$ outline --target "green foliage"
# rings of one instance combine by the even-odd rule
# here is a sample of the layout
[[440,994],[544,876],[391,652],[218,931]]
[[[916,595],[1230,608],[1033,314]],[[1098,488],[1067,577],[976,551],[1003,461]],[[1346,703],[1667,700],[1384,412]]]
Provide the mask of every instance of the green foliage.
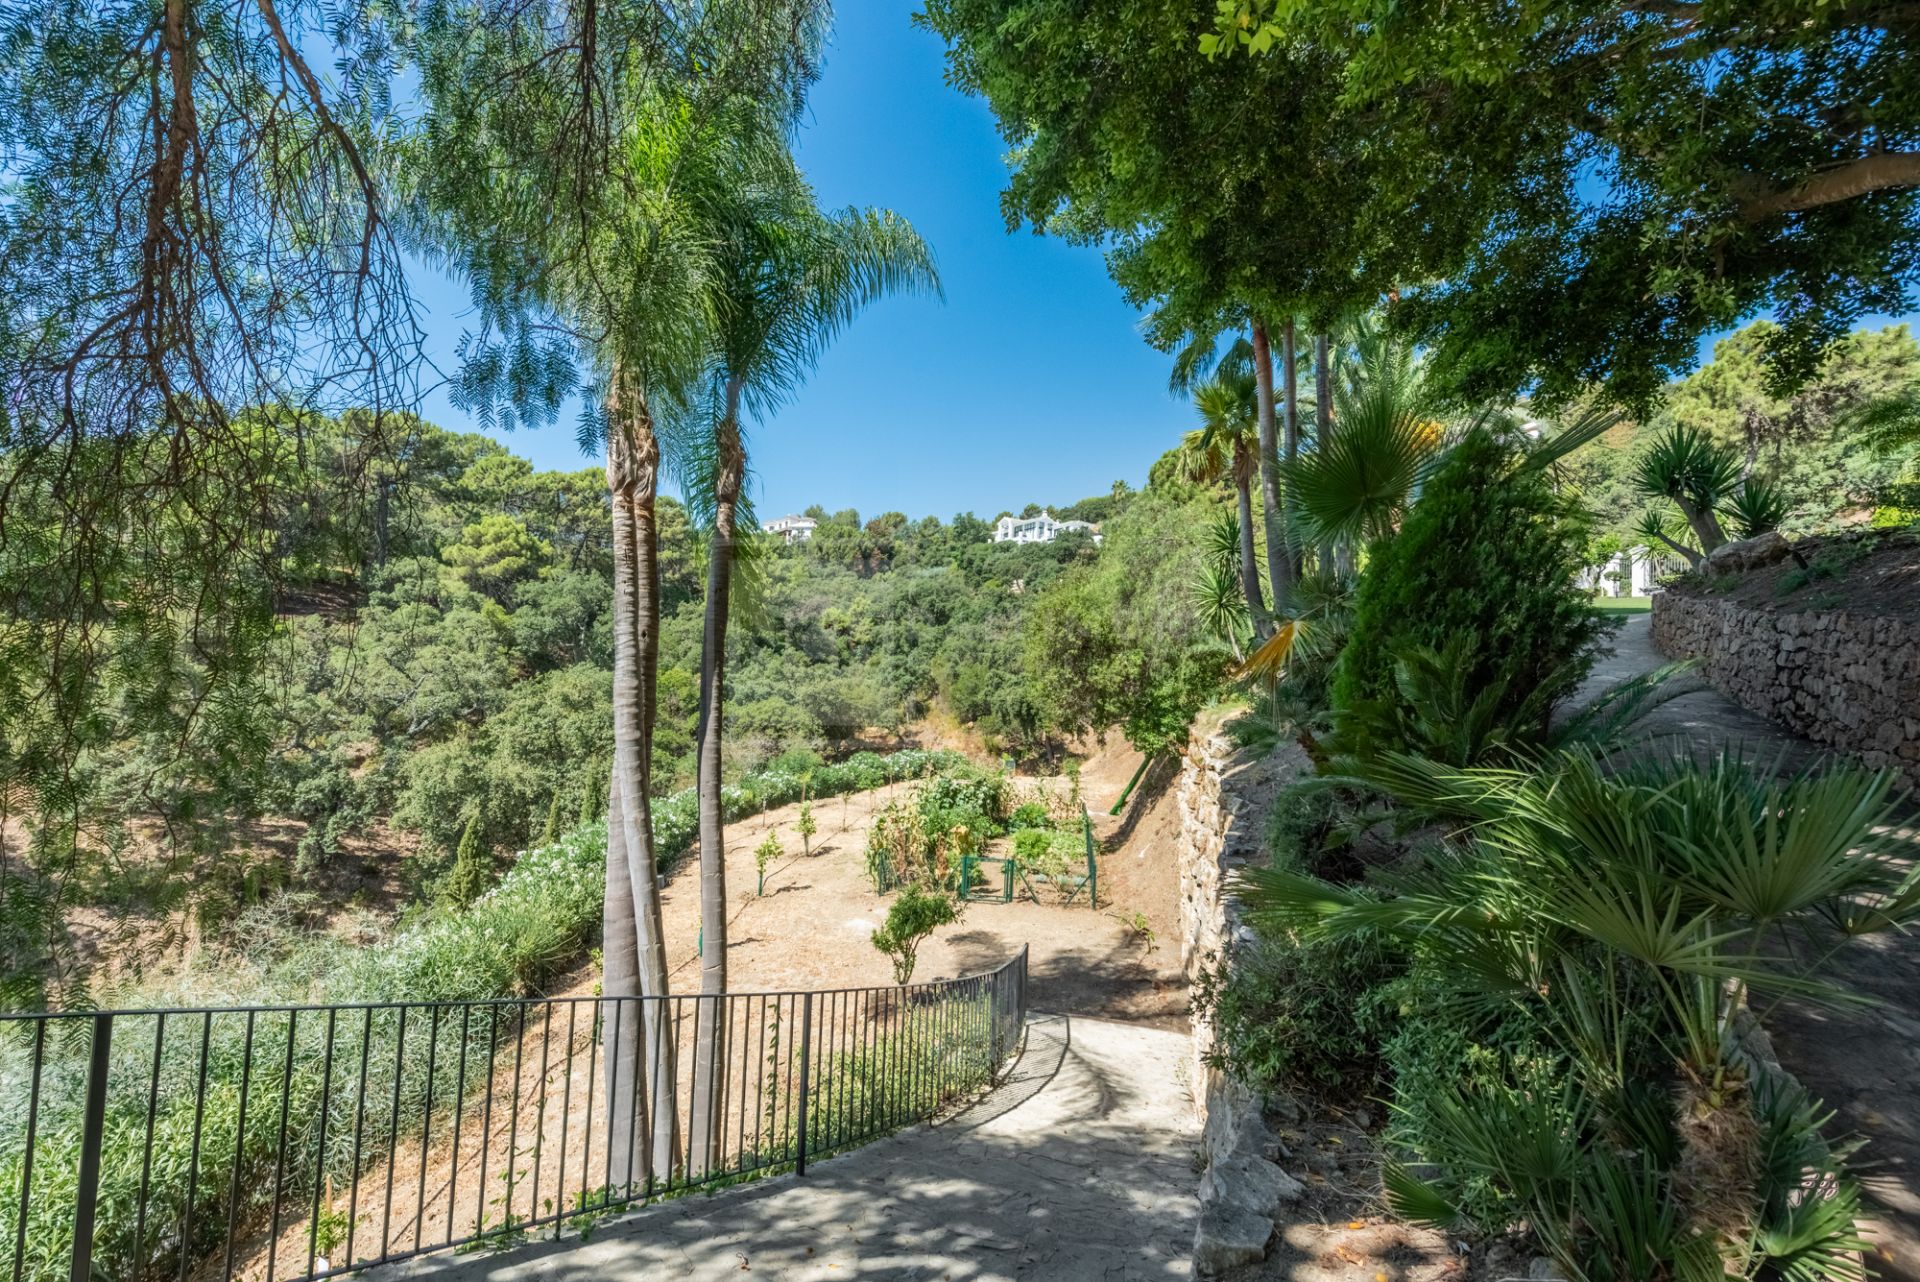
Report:
[[462,584],[502,604],[510,604],[516,587],[539,574],[540,568],[552,559],[552,548],[533,535],[522,522],[505,513],[491,513],[462,529],[460,539],[443,548],[442,557]]
[[475,815],[468,820],[459,842],[454,861],[442,893],[443,902],[455,909],[465,908],[483,895],[492,882],[492,853],[481,838],[479,816]]
[[1392,939],[1357,937],[1328,941],[1272,940],[1236,950],[1230,959],[1203,970],[1194,997],[1195,1016],[1210,1021],[1217,1037],[1207,1063],[1256,1088],[1303,1087],[1354,1100],[1368,1098],[1384,1078],[1379,1035],[1381,988],[1405,972],[1407,950]]
[[1334,676],[1331,700],[1346,749],[1362,753],[1393,747],[1410,732],[1403,722],[1411,709],[1396,667],[1419,646],[1437,654],[1451,646],[1458,670],[1434,670],[1459,695],[1458,710],[1473,709],[1479,724],[1543,728],[1549,714],[1582,680],[1609,625],[1592,611],[1571,582],[1583,559],[1589,525],[1579,508],[1557,493],[1546,471],[1530,467],[1487,432],[1473,432],[1458,444],[1432,479],[1396,537],[1376,546],[1355,598],[1351,628]]
[[[1403,299],[1403,321],[1438,350],[1441,375],[1475,401],[1530,388],[1553,400],[1585,395],[1594,383],[1629,404],[1652,397],[1670,372],[1689,367],[1701,336],[1761,312],[1781,318],[1766,347],[1768,379],[1778,388],[1803,382],[1848,326],[1866,314],[1905,311],[1915,231],[1911,173],[1886,171],[1867,134],[1833,135],[1832,114],[1859,100],[1901,104],[1876,125],[1909,138],[1920,120],[1911,91],[1912,32],[1898,28],[1889,2],[1843,8],[1770,0],[1707,11],[1593,6],[1516,16],[1497,0],[1474,0],[1436,12],[1387,0],[1316,3],[1221,0],[1210,32],[1193,38],[1216,54],[1259,53],[1216,63],[1314,64],[1340,90],[1332,109],[1263,160],[1304,187],[1318,181],[1328,133],[1378,167],[1379,189],[1361,194],[1343,218],[1414,241],[1424,262],[1402,279],[1426,283]],[[1413,210],[1428,213],[1419,236],[1405,231]]]
[[1790,513],[1786,497],[1776,486],[1762,479],[1750,477],[1728,496],[1723,509],[1725,514],[1732,523],[1735,537],[1742,539],[1777,530]]
[[1228,654],[1212,643],[1191,609],[1189,588],[1204,567],[1205,502],[1174,500],[1150,491],[1132,502],[1123,516],[1109,523],[1098,560],[1063,575],[1033,601],[1024,632],[1024,663],[1036,700],[1050,722],[1069,731],[1092,731],[1118,724],[1132,745],[1151,755],[1183,740],[1195,713],[1222,690]]
[[945,885],[965,855],[976,853],[986,840],[1004,831],[1012,791],[1006,776],[980,771],[958,760],[952,760],[937,774],[930,774],[906,799],[889,802],[877,815],[869,832],[866,850],[867,868],[879,890],[902,884]]
[[[1851,770],[1777,779],[1730,758],[1611,766],[1584,752],[1545,757],[1536,769],[1457,769],[1412,756],[1380,757],[1365,767],[1367,782],[1401,804],[1446,817],[1469,838],[1355,889],[1280,868],[1250,872],[1242,897],[1257,928],[1270,941],[1294,932],[1306,942],[1391,936],[1414,955],[1413,981],[1399,996],[1397,1140],[1426,1173],[1391,1169],[1388,1190],[1403,1214],[1494,1233],[1522,1217],[1570,1276],[1644,1276],[1648,1259],[1678,1274],[1701,1266],[1689,1253],[1711,1246],[1729,1272],[1752,1277],[1804,1250],[1856,1277],[1840,1254],[1854,1238],[1855,1193],[1818,1136],[1819,1114],[1749,1056],[1742,1034],[1748,990],[1791,991],[1818,1002],[1842,996],[1804,957],[1753,948],[1770,931],[1829,921],[1848,934],[1898,929],[1920,915],[1920,897],[1883,826],[1893,806],[1890,776]],[[1827,1210],[1802,1220],[1799,1200],[1810,1186]],[[1762,1158],[1777,1145],[1795,1156],[1777,1164]]]
[[922,942],[936,930],[957,920],[961,908],[946,894],[908,883],[890,905],[883,927],[871,934],[871,942],[876,949],[889,957],[892,964],[895,982],[903,986],[910,982],[917,960],[917,951]]
[[812,837],[818,832],[818,824],[815,818],[811,801],[803,801],[800,807],[795,827],[803,842],[803,855],[810,855],[810,845]]
[[1025,802],[1014,809],[1008,820],[1008,828],[1016,833],[1025,830],[1044,829],[1050,826],[1052,821],[1048,807],[1040,802]]
[[768,868],[784,856],[784,851],[776,834],[770,832],[754,851],[757,875],[756,895],[764,896],[764,880]]

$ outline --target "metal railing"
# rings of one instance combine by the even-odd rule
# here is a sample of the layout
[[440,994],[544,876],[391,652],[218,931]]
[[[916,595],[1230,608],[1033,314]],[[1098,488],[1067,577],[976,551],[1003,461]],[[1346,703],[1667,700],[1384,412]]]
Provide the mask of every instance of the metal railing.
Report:
[[790,1170],[923,1119],[991,1084],[1020,1037],[1026,1014],[1026,948],[991,973],[902,987],[647,998],[577,997],[0,1015],[0,1242],[12,1247],[11,1282],[243,1278],[277,1282],[328,1277],[433,1251],[563,1230],[632,1204]]

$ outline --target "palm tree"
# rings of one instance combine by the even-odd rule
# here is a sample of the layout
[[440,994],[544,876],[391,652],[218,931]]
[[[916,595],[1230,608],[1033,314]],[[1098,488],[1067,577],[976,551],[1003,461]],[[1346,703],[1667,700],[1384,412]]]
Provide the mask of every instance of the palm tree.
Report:
[[[743,491],[747,457],[742,417],[766,418],[794,391],[829,344],[871,301],[902,291],[940,292],[931,251],[907,222],[892,211],[852,209],[826,214],[786,150],[763,158],[755,183],[716,209],[711,281],[713,322],[707,392],[690,424],[684,490],[708,523],[710,544],[701,667],[697,765],[702,911],[701,993],[710,996],[727,991],[727,918],[721,778],[726,640],[731,589],[745,510]],[[704,1002],[696,1027],[693,1095],[689,1121],[689,1161],[696,1174],[705,1170],[719,1141],[718,1075],[726,1055],[716,1002]]]
[[1193,398],[1203,426],[1185,435],[1180,455],[1186,479],[1202,484],[1213,484],[1229,478],[1237,491],[1240,585],[1257,635],[1264,639],[1270,627],[1262,592],[1256,549],[1251,491],[1259,459],[1257,392],[1249,361],[1240,353],[1241,343],[1225,358],[1212,377],[1194,390]]
[[[601,410],[587,426],[605,444],[613,539],[614,755],[609,790],[602,991],[607,998],[666,997],[668,982],[650,804],[660,590],[655,502],[662,451],[655,427],[659,412],[688,402],[703,372],[709,324],[710,217],[727,193],[755,180],[771,137],[783,155],[781,104],[806,72],[812,0],[788,5],[712,5],[676,34],[682,50],[705,50],[697,64],[666,58],[655,44],[596,43],[575,12],[527,5],[489,40],[452,26],[421,43],[422,97],[442,126],[420,131],[426,153],[398,169],[415,179],[411,208],[421,244],[469,281],[482,305],[482,327],[462,348],[461,396],[477,407],[503,406],[525,422],[547,421],[580,382],[580,365]],[[644,1174],[666,1179],[676,1165],[675,1050],[658,1000],[607,1004],[610,1168],[635,1177],[631,1136],[644,1136]],[[651,1083],[646,1127],[633,1116],[643,1080]]]
[[1268,576],[1275,614],[1285,613],[1291,595],[1293,579],[1283,527],[1279,465],[1280,449],[1276,422],[1274,378],[1270,337],[1266,321],[1256,317],[1250,325],[1252,366],[1256,382],[1256,407]]
[[1832,947],[1849,935],[1907,928],[1920,914],[1920,892],[1892,838],[1893,776],[1844,768],[1784,779],[1728,758],[1621,764],[1587,752],[1563,752],[1517,769],[1464,769],[1395,753],[1364,763],[1356,780],[1472,836],[1363,888],[1337,886],[1282,869],[1248,872],[1239,892],[1257,929],[1297,930],[1309,938],[1389,935],[1420,954],[1451,1022],[1473,1035],[1518,1014],[1560,1054],[1567,1094],[1561,1107],[1452,1084],[1402,1083],[1424,1120],[1402,1132],[1427,1172],[1389,1168],[1388,1199],[1412,1219],[1460,1225],[1459,1193],[1476,1179],[1510,1188],[1534,1231],[1570,1277],[1774,1275],[1858,1277],[1855,1190],[1819,1133],[1821,1110],[1751,1061],[1742,1031],[1750,992],[1838,1000],[1843,994],[1814,976],[1820,962],[1786,940]]
[[1327,416],[1341,424],[1338,433],[1323,432],[1317,449],[1286,462],[1282,470],[1293,504],[1292,517],[1307,539],[1328,543],[1356,544],[1390,535],[1445,438],[1440,424],[1431,416],[1422,363],[1410,346],[1393,340],[1362,343],[1352,374],[1344,379],[1330,373],[1319,381],[1318,399],[1332,408]]

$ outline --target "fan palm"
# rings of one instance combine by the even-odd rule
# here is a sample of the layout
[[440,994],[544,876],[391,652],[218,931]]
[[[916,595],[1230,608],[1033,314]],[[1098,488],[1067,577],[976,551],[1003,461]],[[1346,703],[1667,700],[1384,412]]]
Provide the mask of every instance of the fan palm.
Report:
[[1193,398],[1203,426],[1186,434],[1179,455],[1186,479],[1205,485],[1228,479],[1236,490],[1239,549],[1239,577],[1248,615],[1260,636],[1265,637],[1268,627],[1257,558],[1251,487],[1258,471],[1259,437],[1255,382],[1248,359],[1237,359],[1237,346],[1211,378],[1194,389]]
[[[682,443],[683,490],[710,530],[700,683],[697,771],[702,908],[701,992],[713,996],[727,988],[727,912],[721,776],[725,653],[731,591],[741,529],[752,527],[743,492],[747,459],[743,417],[767,418],[796,389],[832,340],[872,301],[900,291],[940,291],[931,251],[906,221],[888,210],[822,211],[785,147],[759,158],[760,170],[744,189],[722,192],[709,222],[716,234],[710,252],[711,356],[704,395],[677,419],[673,433]],[[703,1171],[720,1139],[716,1071],[725,1058],[715,1004],[706,1003],[696,1031],[693,1098],[689,1118],[689,1157],[697,1173]]]
[[1844,1000],[1789,951],[1762,947],[1767,936],[1829,923],[1848,933],[1899,928],[1920,917],[1920,888],[1883,837],[1892,808],[1890,775],[1846,769],[1782,780],[1724,757],[1707,766],[1657,762],[1615,771],[1587,752],[1550,756],[1538,769],[1464,769],[1395,753],[1364,762],[1357,782],[1464,825],[1472,841],[1449,847],[1417,871],[1386,876],[1378,889],[1341,888],[1277,868],[1247,874],[1240,892],[1254,923],[1323,937],[1381,931],[1406,941],[1453,1019],[1480,1028],[1511,1013],[1525,1016],[1560,1054],[1568,1100],[1536,1116],[1508,1098],[1413,1082],[1421,1123],[1403,1137],[1438,1172],[1430,1182],[1396,1169],[1388,1189],[1403,1211],[1434,1222],[1458,1219],[1457,1192],[1475,1178],[1491,1178],[1514,1191],[1534,1228],[1572,1278],[1755,1275],[1769,1266],[1799,1276],[1858,1277],[1851,1188],[1817,1142],[1818,1110],[1749,1059],[1741,1033],[1748,991]]
[[1444,430],[1430,414],[1421,361],[1407,344],[1377,340],[1362,347],[1358,370],[1350,377],[1334,379],[1333,416],[1340,426],[1315,449],[1285,463],[1282,469],[1292,503],[1291,516],[1306,540],[1332,543],[1369,541],[1390,535],[1444,443]]

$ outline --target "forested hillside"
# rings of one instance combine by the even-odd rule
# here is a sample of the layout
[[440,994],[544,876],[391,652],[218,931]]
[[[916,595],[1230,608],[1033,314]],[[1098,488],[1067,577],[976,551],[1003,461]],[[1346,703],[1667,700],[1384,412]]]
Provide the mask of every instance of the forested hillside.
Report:
[[1711,360],[1668,387],[1647,416],[1618,424],[1597,446],[1581,451],[1571,462],[1572,473],[1595,512],[1604,554],[1644,541],[1634,533],[1647,503],[1631,483],[1635,465],[1649,444],[1671,428],[1695,429],[1737,452],[1743,470],[1777,487],[1789,507],[1781,528],[1798,534],[1871,519],[1890,485],[1909,479],[1912,464],[1901,452],[1871,448],[1856,419],[1862,407],[1910,394],[1920,382],[1920,347],[1906,324],[1852,332],[1834,344],[1811,380],[1784,395],[1771,387],[1764,359],[1778,327],[1763,320],[1716,342]]
[[[389,910],[435,897],[470,824],[483,855],[500,858],[604,810],[611,755],[611,528],[602,471],[543,472],[490,438],[351,414],[310,425],[271,474],[276,540],[221,590],[259,599],[254,669],[230,681],[213,669],[228,652],[194,633],[189,596],[175,595],[177,629],[103,649],[69,787],[20,769],[7,798],[6,851],[33,874],[1,878],[7,975],[33,988],[49,974],[84,974],[97,946],[112,938],[123,964],[229,927],[239,914],[291,890],[322,912],[353,904]],[[790,546],[760,534],[745,540],[729,645],[726,778],[778,761],[793,766],[914,738],[929,715],[993,753],[1039,751],[1071,716],[1045,706],[1025,673],[1023,619],[1051,579],[1097,555],[1084,532],[1041,545],[992,544],[989,521],[815,511],[816,537]],[[662,625],[653,787],[660,797],[693,784],[705,545],[678,501],[660,500]],[[1135,496],[1122,486],[1059,512],[1110,523]],[[20,719],[15,761],[56,741],[52,722]],[[24,709],[54,705],[25,668],[12,675],[9,694]],[[8,581],[29,582],[32,569],[15,560]]]

